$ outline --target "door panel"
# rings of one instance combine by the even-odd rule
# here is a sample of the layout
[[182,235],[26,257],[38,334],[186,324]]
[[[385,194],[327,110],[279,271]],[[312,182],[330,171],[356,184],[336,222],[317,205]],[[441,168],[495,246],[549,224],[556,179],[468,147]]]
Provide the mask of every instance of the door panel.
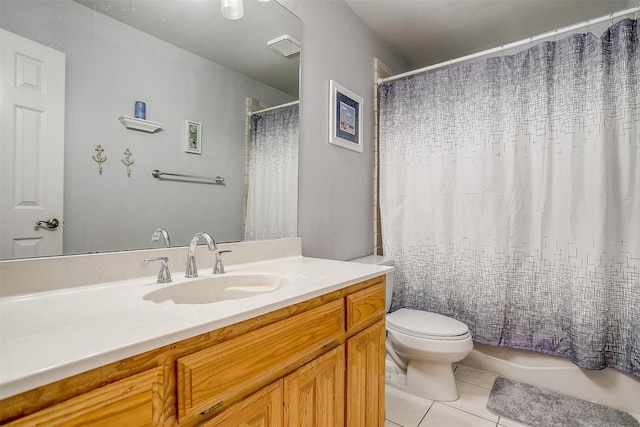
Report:
[[64,110],[65,104],[65,54],[4,30],[0,30],[1,133],[0,138],[0,259],[7,259],[62,254],[63,237],[61,225],[55,228],[36,226],[36,222],[57,218],[62,225],[63,217]]

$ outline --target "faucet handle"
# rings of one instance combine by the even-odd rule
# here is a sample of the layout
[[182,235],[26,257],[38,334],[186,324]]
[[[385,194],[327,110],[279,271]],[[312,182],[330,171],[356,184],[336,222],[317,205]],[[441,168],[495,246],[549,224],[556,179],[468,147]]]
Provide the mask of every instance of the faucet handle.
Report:
[[154,261],[161,261],[162,263],[160,271],[157,279],[157,283],[168,283],[172,282],[171,275],[168,266],[168,257],[155,257],[151,258],[144,259],[145,264]]
[[233,252],[230,250],[224,250],[222,251],[216,251],[216,260],[213,272],[215,274],[221,274],[225,273],[224,267],[221,254]]

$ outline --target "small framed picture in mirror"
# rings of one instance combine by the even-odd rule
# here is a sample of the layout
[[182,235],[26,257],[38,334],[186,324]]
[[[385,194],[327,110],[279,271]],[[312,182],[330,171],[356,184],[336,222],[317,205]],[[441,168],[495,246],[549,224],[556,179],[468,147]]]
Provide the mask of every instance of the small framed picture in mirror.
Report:
[[330,132],[329,143],[361,153],[363,152],[362,125],[362,118],[361,113],[363,102],[363,98],[330,79]]
[[191,120],[185,120],[184,129],[184,136],[185,152],[195,154],[201,154],[202,150],[201,144],[202,132],[202,123]]

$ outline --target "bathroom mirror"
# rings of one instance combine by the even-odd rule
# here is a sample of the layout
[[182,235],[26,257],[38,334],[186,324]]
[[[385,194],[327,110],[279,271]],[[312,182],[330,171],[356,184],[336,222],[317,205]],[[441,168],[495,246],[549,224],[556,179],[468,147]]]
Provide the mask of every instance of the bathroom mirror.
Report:
[[[208,231],[218,242],[243,241],[246,197],[245,178],[248,129],[247,109],[248,99],[259,101],[261,106],[274,106],[298,100],[299,54],[284,56],[270,48],[266,42],[284,35],[301,40],[301,21],[275,1],[244,0],[244,17],[231,21],[221,16],[219,0],[1,0],[0,5],[0,28],[65,53],[64,184],[64,208],[62,214],[48,212],[45,217],[61,215],[65,255],[162,247],[162,240],[150,241],[155,229],[164,228],[170,233],[172,246],[187,245],[194,233]],[[162,125],[154,133],[126,128],[118,117],[133,116],[135,101],[146,102],[146,120]],[[199,123],[200,150],[185,150],[189,134],[186,122]],[[169,174],[182,174],[225,179],[222,184],[213,181],[151,176],[154,169]],[[93,161],[99,145],[105,162]]]

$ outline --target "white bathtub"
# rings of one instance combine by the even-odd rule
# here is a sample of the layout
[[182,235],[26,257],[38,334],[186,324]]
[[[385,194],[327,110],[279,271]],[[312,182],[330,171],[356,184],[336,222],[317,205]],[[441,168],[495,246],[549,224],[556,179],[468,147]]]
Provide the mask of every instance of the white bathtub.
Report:
[[586,400],[593,401],[640,416],[640,378],[609,368],[597,371],[583,369],[578,367],[568,359],[534,352],[487,345],[474,342],[474,350],[459,364],[489,372],[511,379],[524,382],[563,393]]

